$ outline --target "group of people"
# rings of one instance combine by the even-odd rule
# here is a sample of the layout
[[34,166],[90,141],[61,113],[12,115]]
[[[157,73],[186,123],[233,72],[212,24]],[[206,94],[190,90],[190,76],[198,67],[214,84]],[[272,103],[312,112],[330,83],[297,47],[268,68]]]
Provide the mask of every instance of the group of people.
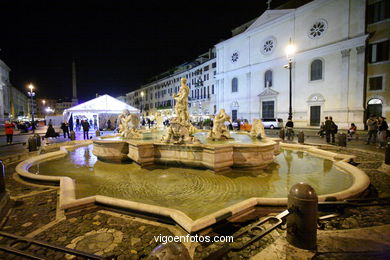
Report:
[[[332,116],[326,116],[325,119],[325,121],[321,123],[320,130],[318,133],[318,135],[320,135],[322,137],[326,136],[326,142],[329,143],[335,143],[335,135],[338,131],[338,126],[333,120]],[[356,127],[355,130],[356,132]]]
[[365,144],[369,145],[371,142],[375,144],[378,142],[378,146],[381,148],[385,147],[387,140],[388,135],[389,137],[388,125],[386,121],[386,118],[382,116],[378,117],[374,115],[370,115],[370,116],[367,121],[368,131],[368,136],[367,143]]
[[[78,127],[83,129],[83,135],[84,139],[89,139],[89,133],[90,125],[88,121],[89,120],[81,120],[81,122],[77,122],[80,124],[78,125],[76,121],[76,129]],[[71,139],[70,133],[69,130],[73,131],[72,130],[74,129],[70,129],[69,123],[65,121],[61,124],[60,130],[61,129],[62,129],[64,138],[68,138]],[[49,122],[48,127],[45,136],[45,138],[53,137],[55,138],[59,136],[58,132],[57,134],[52,124],[50,123]]]

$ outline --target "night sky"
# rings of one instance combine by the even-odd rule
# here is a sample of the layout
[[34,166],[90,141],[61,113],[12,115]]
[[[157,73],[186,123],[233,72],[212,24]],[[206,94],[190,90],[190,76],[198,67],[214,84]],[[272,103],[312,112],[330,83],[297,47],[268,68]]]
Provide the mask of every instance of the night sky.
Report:
[[[225,0],[169,1],[68,1],[37,1],[0,0],[0,7],[2,24],[0,34],[0,57],[11,69],[10,79],[12,84],[19,89],[26,89],[30,81],[36,86],[37,97],[58,98],[71,97],[71,65],[73,56],[76,62],[78,96],[81,101],[95,97],[95,93],[119,96],[136,89],[151,77],[182,63],[193,60],[220,41],[231,37],[231,29],[243,24],[261,15],[267,7],[265,0]],[[270,8],[275,8],[286,0],[273,0]]]

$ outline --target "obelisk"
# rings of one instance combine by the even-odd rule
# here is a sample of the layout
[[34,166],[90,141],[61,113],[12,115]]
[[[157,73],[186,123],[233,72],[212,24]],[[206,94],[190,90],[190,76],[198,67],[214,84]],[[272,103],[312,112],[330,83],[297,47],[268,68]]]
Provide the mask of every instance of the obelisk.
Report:
[[75,62],[73,59],[72,66],[72,101],[73,105],[79,104],[78,103],[77,94],[76,77],[76,71]]

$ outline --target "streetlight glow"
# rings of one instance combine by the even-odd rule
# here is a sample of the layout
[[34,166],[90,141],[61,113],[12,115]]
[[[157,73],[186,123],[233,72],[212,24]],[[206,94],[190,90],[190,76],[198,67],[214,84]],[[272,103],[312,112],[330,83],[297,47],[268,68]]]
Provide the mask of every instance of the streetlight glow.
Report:
[[141,98],[142,97],[144,96],[144,92],[142,90],[140,94],[141,94]]
[[286,48],[285,52],[286,51],[287,60],[288,59],[292,59],[292,58],[294,55],[296,51],[296,48],[294,44],[293,45],[290,38],[290,41]]
[[32,90],[33,92],[34,87],[31,83],[28,87],[32,93]]
[[46,101],[44,100],[42,100],[43,105],[45,105]]

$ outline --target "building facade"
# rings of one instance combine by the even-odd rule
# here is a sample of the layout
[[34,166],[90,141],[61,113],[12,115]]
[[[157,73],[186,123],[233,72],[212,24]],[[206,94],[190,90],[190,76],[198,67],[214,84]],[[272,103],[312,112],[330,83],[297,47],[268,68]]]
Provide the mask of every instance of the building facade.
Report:
[[367,30],[370,35],[368,45],[367,71],[366,92],[366,98],[365,103],[367,110],[367,116],[372,114],[378,116],[384,116],[390,119],[390,59],[389,61],[390,53],[390,1],[386,0],[369,0],[367,8]]
[[291,42],[295,45],[296,51],[292,61],[292,108],[293,120],[298,127],[318,126],[325,116],[332,116],[340,128],[347,128],[351,123],[355,123],[361,130],[364,126],[364,104],[365,48],[367,36],[365,32],[365,0],[352,1],[338,0],[332,0],[326,1],[316,0],[295,9],[285,9],[267,10],[243,32],[231,38],[216,45],[217,65],[216,83],[217,93],[216,103],[217,109],[224,108],[231,115],[233,120],[239,118],[251,120],[258,118],[282,118],[285,122],[288,116],[289,108],[289,70],[284,67],[288,62],[285,53],[286,46]]
[[9,114],[10,107],[9,96],[9,90],[11,85],[9,79],[9,75],[10,69],[4,62],[0,60],[0,125],[4,124],[5,119],[7,119]]
[[158,112],[168,115],[172,115],[175,102],[171,95],[179,91],[180,83],[180,79],[184,77],[187,78],[187,83],[190,89],[189,102],[189,111],[191,116],[197,120],[202,117],[212,115],[216,113],[215,99],[216,95],[215,81],[216,67],[215,51],[211,50],[208,52],[198,57],[195,61],[178,66],[172,70],[159,75],[151,82],[142,86],[137,90],[126,94],[125,102],[141,110],[141,115],[148,116],[154,115]]

